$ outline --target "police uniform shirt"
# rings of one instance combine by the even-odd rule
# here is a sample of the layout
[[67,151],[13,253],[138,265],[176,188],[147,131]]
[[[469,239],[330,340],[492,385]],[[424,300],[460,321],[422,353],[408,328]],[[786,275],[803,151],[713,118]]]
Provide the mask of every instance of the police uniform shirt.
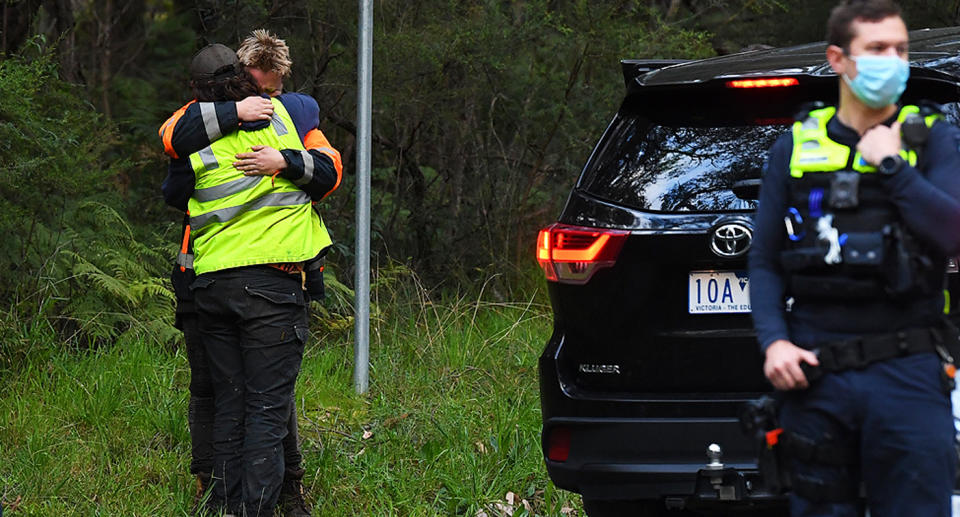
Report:
[[[823,342],[934,324],[942,313],[944,302],[943,294],[902,302],[887,298],[865,301],[821,301],[794,304],[788,313],[785,309],[785,276],[780,264],[780,255],[786,240],[784,217],[788,210],[789,167],[793,144],[791,132],[787,132],[778,139],[772,147],[765,167],[753,242],[749,258],[752,315],[762,350],[777,339],[786,339],[806,348],[812,348]],[[940,122],[932,127],[923,155],[922,171],[908,165],[884,182],[904,224],[918,237],[944,256],[952,256],[960,252],[960,130],[951,124]],[[860,135],[834,117],[827,123],[827,134],[833,141],[855,147]],[[884,123],[889,126],[895,119],[895,115]]]

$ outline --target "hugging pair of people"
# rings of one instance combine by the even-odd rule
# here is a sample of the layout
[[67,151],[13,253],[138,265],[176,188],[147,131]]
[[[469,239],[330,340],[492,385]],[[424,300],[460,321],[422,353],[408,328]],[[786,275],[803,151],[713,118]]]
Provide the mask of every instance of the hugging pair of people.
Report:
[[175,112],[158,130],[171,165],[161,188],[166,203],[185,212],[184,235],[172,278],[177,298],[177,326],[183,331],[191,370],[189,416],[192,445],[191,473],[198,478],[197,514],[268,516],[278,512],[291,517],[311,515],[303,499],[301,455],[298,442],[294,388],[306,342],[310,300],[323,295],[323,258],[332,241],[315,205],[339,186],[342,175],[342,159],[319,129],[319,105],[310,96],[283,92],[283,79],[289,76],[291,63],[285,42],[264,30],[256,30],[234,51],[220,43],[206,46],[194,56],[190,69],[194,100]]

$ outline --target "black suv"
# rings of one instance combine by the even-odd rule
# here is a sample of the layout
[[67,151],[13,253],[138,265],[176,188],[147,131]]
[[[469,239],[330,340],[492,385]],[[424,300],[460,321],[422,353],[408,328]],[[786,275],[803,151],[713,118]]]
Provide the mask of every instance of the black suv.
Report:
[[[730,514],[742,509],[784,506],[784,498],[771,493],[758,474],[755,445],[743,433],[737,417],[744,403],[772,390],[762,374],[762,360],[752,327],[746,261],[762,166],[768,148],[804,108],[814,102],[836,103],[838,82],[825,60],[824,43],[757,51],[691,62],[623,61],[627,96],[586,163],[558,221],[540,232],[536,256],[547,277],[555,328],[539,362],[542,415],[542,447],[548,472],[556,486],[582,494],[588,515],[655,515],[670,509],[711,509]],[[957,123],[960,92],[960,28],[911,31],[911,77],[902,101],[913,104],[923,99],[943,104],[950,121]]]

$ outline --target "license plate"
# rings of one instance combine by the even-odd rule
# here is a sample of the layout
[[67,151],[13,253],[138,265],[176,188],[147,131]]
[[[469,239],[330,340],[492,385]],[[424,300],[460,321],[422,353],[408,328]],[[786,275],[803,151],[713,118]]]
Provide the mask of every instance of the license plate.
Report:
[[688,291],[689,295],[688,310],[689,314],[734,313],[747,313],[751,310],[749,294],[749,280],[746,272],[738,271],[695,271],[689,273],[689,280]]

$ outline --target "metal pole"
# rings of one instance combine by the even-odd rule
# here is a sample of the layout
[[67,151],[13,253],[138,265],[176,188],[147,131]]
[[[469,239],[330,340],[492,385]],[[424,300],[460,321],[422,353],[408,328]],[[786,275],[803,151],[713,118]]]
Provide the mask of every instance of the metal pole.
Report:
[[358,151],[357,166],[356,239],[355,324],[355,359],[354,386],[357,393],[362,394],[368,390],[369,370],[369,301],[370,279],[370,201],[371,133],[372,70],[372,42],[373,11],[372,0],[359,0],[359,48],[357,126]]

